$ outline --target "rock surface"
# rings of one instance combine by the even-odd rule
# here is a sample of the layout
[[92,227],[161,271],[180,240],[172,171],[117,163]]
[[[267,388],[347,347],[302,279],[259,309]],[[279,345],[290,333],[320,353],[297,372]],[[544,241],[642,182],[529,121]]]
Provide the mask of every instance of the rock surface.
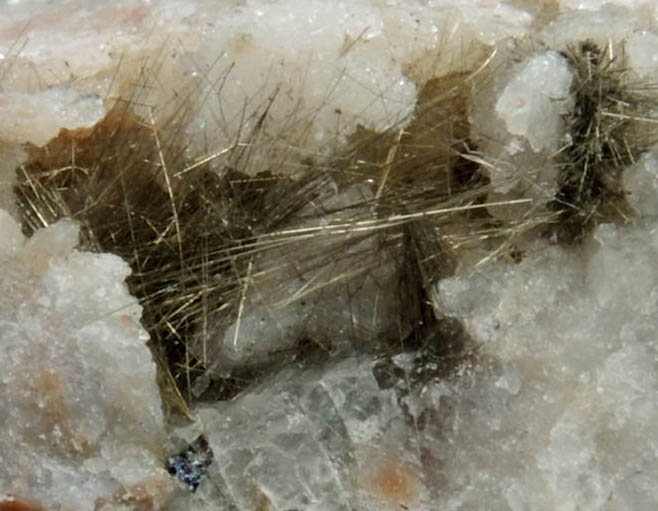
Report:
[[[442,310],[464,319],[468,331],[481,346],[480,353],[499,362],[504,371],[476,401],[468,401],[457,392],[454,421],[448,442],[453,450],[444,468],[447,479],[466,483],[451,496],[453,504],[443,509],[463,509],[459,506],[489,503],[493,509],[577,509],[581,508],[648,509],[654,506],[658,495],[650,482],[658,473],[658,450],[653,439],[658,428],[658,276],[654,270],[658,254],[654,156],[648,156],[643,163],[628,171],[631,179],[654,179],[654,189],[637,196],[636,206],[641,216],[632,226],[601,225],[587,247],[565,249],[538,243],[520,264],[494,262],[480,269],[440,282],[435,299]],[[484,427],[458,417],[470,410],[487,415]],[[503,406],[493,405],[489,395],[501,391],[497,388],[511,393]]]
[[166,440],[159,392],[155,382],[155,366],[145,343],[149,338],[140,325],[141,308],[127,290],[124,281],[130,270],[118,257],[107,254],[91,254],[77,251],[78,225],[65,219],[25,240],[16,221],[0,209],[0,259],[3,269],[0,279],[0,397],[3,411],[0,417],[0,494],[35,502],[50,510],[102,508],[103,503],[125,495],[128,502],[134,495],[157,502],[165,499],[171,483],[162,466]]

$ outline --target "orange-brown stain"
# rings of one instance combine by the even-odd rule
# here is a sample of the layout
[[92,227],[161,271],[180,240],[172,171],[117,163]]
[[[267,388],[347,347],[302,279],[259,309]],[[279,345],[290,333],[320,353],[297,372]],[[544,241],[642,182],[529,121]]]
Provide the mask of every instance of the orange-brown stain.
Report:
[[40,410],[42,424],[46,430],[53,431],[56,427],[62,433],[61,441],[51,447],[57,447],[68,453],[85,453],[89,448],[89,444],[86,438],[76,430],[72,423],[72,413],[66,387],[60,374],[49,369],[44,369],[37,374],[35,380],[35,390],[39,400],[43,402],[43,406]]
[[254,487],[253,494],[254,492],[252,503],[254,511],[269,511],[271,508],[271,501],[268,496],[259,489]]
[[109,6],[90,19],[90,26],[98,30],[106,29],[115,26],[125,30],[130,27],[135,28],[143,23],[148,14],[148,8],[142,5],[124,7],[116,6]]
[[397,457],[390,457],[378,463],[373,464],[371,468],[372,472],[368,474],[367,481],[368,490],[378,498],[398,503],[411,503],[415,501],[419,498],[421,485],[418,470],[411,465],[401,460]]
[[42,420],[49,429],[56,425],[61,427],[68,422],[70,415],[70,405],[66,397],[66,392],[60,376],[57,372],[48,369],[44,369],[37,374],[35,379],[36,393],[43,404],[41,411]]
[[23,499],[17,497],[13,497],[0,497],[0,511],[45,511],[45,508],[33,502]]
[[167,509],[168,503],[174,489],[174,486],[170,477],[164,473],[144,480],[136,485],[119,491],[112,495],[99,499],[95,502],[94,511],[159,511]]

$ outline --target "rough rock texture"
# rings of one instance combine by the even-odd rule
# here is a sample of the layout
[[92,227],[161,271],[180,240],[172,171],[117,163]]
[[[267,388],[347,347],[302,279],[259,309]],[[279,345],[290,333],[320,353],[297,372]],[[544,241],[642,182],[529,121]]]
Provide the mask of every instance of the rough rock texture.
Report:
[[194,438],[201,427],[207,432],[217,460],[195,496],[181,499],[174,503],[174,509],[184,509],[191,504],[198,510],[223,509],[302,509],[310,511],[387,510],[407,505],[414,509],[429,509],[431,489],[422,484],[422,466],[416,441],[397,402],[396,392],[392,389],[381,391],[372,373],[373,362],[351,358],[319,370],[284,370],[234,402],[220,404],[215,407],[203,406],[197,409],[200,425],[178,432],[188,440]]
[[[129,96],[142,107],[153,107],[155,118],[164,119],[192,97],[192,104],[185,104],[192,156],[232,146],[239,137],[246,140],[267,108],[269,140],[281,144],[279,157],[285,160],[301,149],[306,153],[327,152],[361,125],[378,130],[407,123],[414,107],[418,84],[432,77],[437,69],[463,71],[482,57],[481,44],[492,44],[506,37],[526,34],[533,17],[528,11],[510,4],[475,1],[445,2],[358,0],[348,2],[239,0],[222,2],[167,0],[139,2],[135,0],[71,2],[20,1],[4,3],[0,18],[0,108],[12,92],[38,95],[56,86],[70,86],[81,95],[94,94],[110,105],[119,95]],[[0,124],[0,138],[21,139],[25,131]],[[47,108],[30,124],[36,128],[30,138],[40,133],[39,120],[50,126],[52,116]]]
[[[631,509],[651,509],[658,499],[653,480],[658,473],[658,450],[653,439],[658,426],[658,319],[658,279],[654,267],[658,258],[656,176],[655,156],[649,156],[638,166],[629,170],[629,181],[641,180],[654,187],[637,196],[636,207],[642,216],[631,226],[601,225],[587,247],[565,249],[538,243],[520,264],[497,262],[440,283],[435,297],[441,309],[465,320],[467,330],[481,346],[479,352],[503,365],[503,374],[489,386],[479,402],[470,402],[456,393],[454,407],[456,418],[471,410],[489,410],[484,430],[469,421],[455,419],[450,444],[454,450],[443,469],[447,479],[465,483],[450,496],[453,504],[442,509],[460,509],[460,505],[488,502],[493,509],[578,509],[582,508]],[[492,406],[488,396],[497,387],[510,393],[503,407]]]
[[101,99],[93,94],[82,95],[69,87],[54,87],[35,94],[30,94],[15,92],[0,95],[0,131],[5,139],[31,143],[38,146],[42,146],[57,135],[61,128],[72,129],[91,126],[103,118],[106,112]]
[[129,272],[127,265],[116,256],[77,252],[78,226],[72,222],[63,220],[25,240],[16,222],[4,211],[0,209],[0,259],[3,270],[0,282],[0,397],[3,411],[0,417],[0,494],[35,501],[50,510],[91,509],[116,495],[131,494],[155,501],[163,499],[171,482],[161,467],[165,439],[159,392],[155,383],[155,367],[145,341],[149,338],[139,324],[141,308],[128,293],[124,281]]

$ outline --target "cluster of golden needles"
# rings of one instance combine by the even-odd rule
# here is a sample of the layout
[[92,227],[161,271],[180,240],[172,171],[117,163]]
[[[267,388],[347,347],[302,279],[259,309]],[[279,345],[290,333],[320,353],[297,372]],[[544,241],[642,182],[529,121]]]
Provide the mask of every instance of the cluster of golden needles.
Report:
[[[488,247],[488,257],[508,255],[516,259],[515,240],[528,233],[545,233],[546,225],[574,221],[572,210],[592,209],[601,196],[601,170],[610,167],[608,160],[622,158],[616,168],[629,160],[616,154],[627,145],[629,115],[602,110],[596,136],[607,137],[598,147],[587,138],[588,150],[579,152],[580,137],[593,137],[584,115],[592,116],[580,96],[594,93],[585,86],[593,65],[599,74],[618,72],[582,47],[568,56],[575,73],[574,88],[578,106],[569,120],[575,147],[565,149],[561,185],[554,209],[503,222],[490,216],[489,209],[519,201],[488,202],[491,185],[478,162],[468,120],[472,95],[488,76],[487,61],[478,70],[433,78],[421,87],[412,121],[403,129],[396,127],[382,134],[359,128],[342,149],[319,165],[311,158],[300,163],[298,141],[268,130],[268,112],[276,94],[262,108],[252,130],[240,133],[231,147],[209,149],[206,157],[186,162],[182,129],[197,101],[184,96],[167,121],[155,122],[152,109],[140,107],[139,87],[90,130],[63,131],[44,148],[30,148],[28,160],[17,170],[19,182],[16,188],[26,234],[67,215],[81,222],[81,245],[87,249],[119,254],[134,270],[127,284],[144,308],[143,317],[160,370],[161,388],[169,411],[187,412],[194,381],[208,370],[212,342],[242,313],[245,288],[267,273],[279,271],[274,263],[268,266],[268,253],[312,247],[317,240],[334,239],[334,244],[318,243],[307,264],[320,266],[346,252],[347,247],[363,237],[377,236],[377,251],[388,250],[399,263],[405,315],[412,321],[431,323],[431,288],[436,281],[454,272],[455,260],[470,246]],[[357,183],[367,184],[373,194],[341,211],[307,211],[329,188],[339,190]],[[251,368],[217,380],[214,398],[229,398],[250,383],[258,372]],[[378,260],[366,253],[358,259],[360,266],[334,279],[357,279]],[[266,154],[270,146],[273,155],[267,168],[254,168],[253,153]],[[142,72],[142,88],[148,88],[153,69]],[[332,221],[321,225],[317,220],[331,213]],[[398,350],[403,338],[383,349]],[[579,225],[591,225],[591,211]],[[612,88],[605,100],[621,90]],[[316,288],[330,283],[318,281]]]

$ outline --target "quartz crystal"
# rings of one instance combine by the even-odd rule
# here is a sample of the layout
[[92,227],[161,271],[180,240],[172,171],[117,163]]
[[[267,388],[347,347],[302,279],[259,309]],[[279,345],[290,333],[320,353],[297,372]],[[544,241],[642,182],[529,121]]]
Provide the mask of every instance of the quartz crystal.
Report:
[[625,180],[625,187],[629,194],[630,201],[634,208],[645,218],[649,218],[658,216],[658,187],[658,157],[655,152],[650,152],[644,155],[638,163],[627,171],[624,176]]
[[496,113],[505,121],[508,132],[526,138],[534,151],[545,149],[555,151],[564,131],[563,115],[568,112],[571,105],[569,90],[572,79],[566,60],[555,52],[550,52],[529,58],[521,66],[519,70],[505,87],[496,104]]
[[[215,462],[209,469],[208,480],[203,483],[192,500],[196,510],[211,510],[220,502],[224,509],[302,509],[310,511],[386,510],[409,506],[414,509],[430,509],[430,492],[423,484],[422,468],[417,441],[407,421],[414,422],[399,408],[395,389],[380,390],[372,371],[372,361],[351,357],[322,369],[284,370],[233,402],[197,408],[199,424],[179,431],[179,435],[192,440],[201,428],[206,431],[215,455]],[[186,509],[187,499],[174,502],[174,509]]]

